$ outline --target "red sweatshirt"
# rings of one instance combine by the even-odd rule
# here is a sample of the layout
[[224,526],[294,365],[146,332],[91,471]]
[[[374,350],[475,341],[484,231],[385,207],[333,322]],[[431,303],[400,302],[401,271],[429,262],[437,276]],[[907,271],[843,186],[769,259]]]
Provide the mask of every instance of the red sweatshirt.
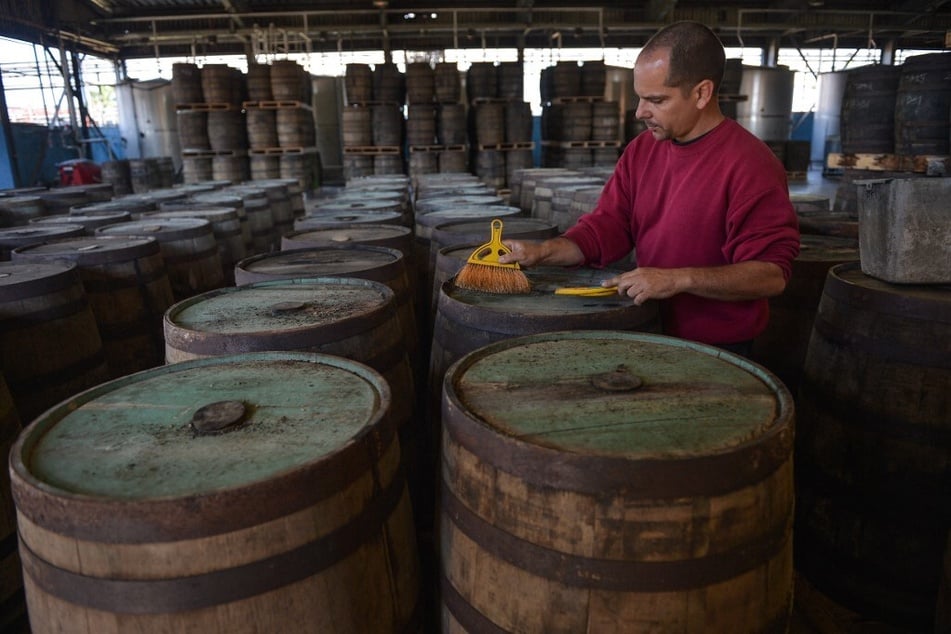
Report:
[[[668,268],[718,266],[753,260],[778,264],[788,282],[793,261],[799,251],[798,221],[789,198],[784,166],[764,143],[730,118],[705,135],[687,145],[655,140],[649,132],[644,132],[628,144],[592,213],[583,215],[564,235],[579,246],[589,266],[601,267],[619,259],[636,247],[637,266]],[[679,294],[661,303],[665,334],[712,344],[735,343],[752,339],[764,329],[768,320],[767,299],[733,302],[708,299],[689,294]]]

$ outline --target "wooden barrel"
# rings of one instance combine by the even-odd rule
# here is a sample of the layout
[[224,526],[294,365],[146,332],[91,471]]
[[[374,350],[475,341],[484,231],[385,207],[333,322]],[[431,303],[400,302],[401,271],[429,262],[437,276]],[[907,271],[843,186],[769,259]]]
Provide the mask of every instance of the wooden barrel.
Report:
[[792,544],[793,502],[793,405],[787,390],[763,369],[715,348],[673,338],[638,333],[579,331],[522,337],[492,344],[463,357],[448,373],[443,387],[444,418],[440,528],[443,631],[594,632],[787,632],[793,587]]
[[847,70],[841,105],[840,132],[843,153],[892,153],[894,149],[894,134],[896,97],[901,68],[896,66],[882,65],[870,65]]
[[[238,263],[235,270],[236,284],[241,285],[271,280],[306,277],[321,278],[357,278],[383,283],[394,292],[394,308],[402,336],[401,345],[411,366],[415,368],[420,367],[418,337],[414,307],[416,289],[403,253],[395,249],[359,244],[335,244],[311,248],[288,250],[273,254],[249,257]],[[384,359],[389,350],[363,352],[378,354]],[[364,361],[363,357],[353,359]]]
[[227,109],[229,110],[212,110],[207,113],[208,137],[212,151],[219,151],[242,150],[248,148],[247,127],[243,113],[238,110]]
[[403,162],[403,158],[401,154],[378,154],[373,156],[373,173],[378,175],[401,174],[405,172]]
[[182,163],[183,183],[199,183],[208,181],[213,179],[212,158],[201,156],[182,156]]
[[249,158],[249,171],[251,180],[256,181],[266,179],[280,178],[280,156],[267,154],[252,154]]
[[505,151],[493,150],[480,150],[475,152],[474,165],[473,170],[479,178],[491,188],[498,190],[505,187],[506,172]]
[[580,94],[585,96],[600,97],[605,97],[606,71],[606,66],[604,60],[590,60],[583,62],[580,71]]
[[247,136],[250,149],[263,149],[279,147],[277,123],[277,110],[268,108],[248,108],[246,112]]
[[211,141],[209,137],[208,112],[203,110],[176,110],[177,128],[180,148],[184,151],[205,151],[211,149]]
[[95,317],[91,309],[76,264],[64,262],[2,262],[0,269],[0,365],[21,420],[28,423],[45,410],[73,395],[108,379],[108,370]]
[[553,189],[551,204],[551,222],[557,226],[562,233],[576,224],[581,215],[591,212],[595,207],[603,189],[603,185],[588,185],[578,184]]
[[497,102],[486,102],[475,105],[474,123],[476,143],[480,145],[497,145],[505,142],[505,104]]
[[153,237],[158,243],[175,300],[181,300],[206,291],[224,286],[224,277],[216,239],[209,221],[201,218],[148,218],[141,220],[111,225],[97,230],[96,236],[130,236]]
[[916,628],[932,627],[944,544],[951,526],[951,432],[951,355],[951,296],[945,286],[892,285],[863,274],[858,263],[836,265],[828,273],[804,364],[797,414],[797,567],[812,584],[835,601],[867,617]]
[[241,223],[237,210],[226,207],[214,207],[192,203],[184,206],[168,206],[161,211],[149,213],[146,218],[200,218],[208,221],[214,235],[225,280],[225,284],[234,285],[234,265],[247,256],[247,250],[245,246]]
[[286,60],[274,60],[271,65],[270,74],[270,85],[273,99],[280,101],[284,100],[305,102],[309,101],[305,91],[305,83],[310,80],[303,67],[295,61]]
[[901,66],[896,95],[894,115],[895,153],[902,155],[946,155],[951,153],[951,78],[951,55],[945,52],[912,56],[907,58]]
[[488,189],[483,188],[480,193],[475,193],[481,190],[471,190],[474,192],[455,195],[449,194],[417,199],[415,206],[417,216],[426,215],[436,212],[450,211],[456,208],[465,207],[469,208],[479,206],[491,207],[502,206],[505,200]]
[[618,141],[620,137],[619,133],[620,125],[620,110],[618,102],[613,101],[592,102],[592,112],[591,139],[597,141]]
[[465,105],[460,103],[440,104],[437,110],[437,141],[443,145],[459,145],[467,143],[467,134],[466,111]]
[[194,63],[177,62],[172,65],[171,93],[173,103],[178,104],[201,103],[205,102],[202,89],[201,69]]
[[254,191],[259,190],[263,191],[267,200],[273,223],[272,243],[271,250],[278,250],[281,236],[287,232],[293,230],[294,215],[286,184],[279,180],[272,179],[254,183],[250,183],[248,188],[239,191]]
[[322,227],[368,223],[386,225],[397,225],[409,229],[405,226],[403,213],[398,211],[388,211],[380,212],[369,210],[371,211],[339,212],[317,212],[295,220],[294,225],[294,231],[318,229]]
[[255,188],[246,188],[238,190],[227,190],[232,194],[241,198],[249,232],[250,242],[247,246],[246,250],[249,255],[267,253],[276,249],[278,239],[276,235],[274,218],[266,192]]
[[415,103],[407,106],[406,135],[406,141],[408,145],[434,145],[437,140],[437,133],[436,110],[432,104],[425,104]]
[[754,339],[751,358],[766,367],[784,382],[794,396],[798,394],[799,384],[816,313],[829,269],[844,262],[859,261],[858,245],[853,241],[845,238],[805,234],[801,236],[800,253],[793,262],[792,275],[783,293],[769,300],[770,318],[766,329]]
[[345,223],[330,223],[320,226],[315,223],[312,228],[294,231],[282,236],[281,251],[347,244],[355,244],[384,247],[397,250],[401,252],[407,265],[414,264],[413,233],[411,229],[397,224]]
[[518,197],[512,199],[518,201],[517,204],[523,211],[530,214],[534,206],[536,181],[542,178],[556,176],[577,176],[576,171],[559,168],[540,167],[524,169],[517,173],[517,180],[512,183],[512,192],[513,198],[516,191],[519,193]]
[[[516,149],[507,151],[505,156],[506,178],[506,185],[510,185],[512,181],[512,176],[516,171],[528,168],[532,168],[534,164],[534,158],[532,149]],[[510,192],[509,196],[510,200],[515,200]]]
[[80,236],[84,234],[84,230],[82,226],[33,224],[29,226],[0,229],[0,261],[11,261],[11,254],[14,249],[53,240]]
[[406,95],[408,104],[430,104],[434,101],[435,78],[433,69],[428,62],[411,62],[406,64]]
[[345,154],[343,159],[345,180],[349,181],[352,179],[373,175],[373,157],[368,155],[352,154]]
[[93,202],[84,189],[73,187],[63,187],[43,191],[35,194],[43,200],[44,208],[44,215],[54,215],[68,212],[71,207],[87,204]]
[[440,150],[438,153],[437,164],[439,173],[458,173],[468,171],[468,153],[464,148],[457,150]]
[[319,153],[305,153],[298,154],[294,153],[280,155],[280,179],[285,180],[293,180],[304,190],[309,191],[320,187],[322,176],[322,166]]
[[240,183],[249,179],[250,174],[248,157],[243,155],[216,155],[211,158],[212,176],[213,180],[225,180],[234,183]]
[[532,130],[533,124],[530,103],[518,101],[504,104],[504,118],[505,124],[504,133],[506,142],[515,143],[530,142],[532,139]]
[[15,227],[27,224],[31,219],[43,216],[46,212],[46,206],[44,200],[38,196],[13,196],[5,198],[0,198],[0,227]]
[[552,80],[553,98],[568,97],[575,97],[581,95],[581,68],[576,61],[559,61],[554,66]]
[[553,215],[553,199],[557,190],[562,189],[568,190],[582,186],[603,186],[603,181],[599,178],[579,175],[569,176],[562,176],[557,175],[548,177],[540,177],[535,182],[533,204],[531,215],[536,218],[551,222],[555,222]]
[[371,124],[373,145],[380,146],[401,146],[403,134],[403,119],[399,104],[375,104],[371,108]]
[[[352,63],[345,66],[345,79],[344,77],[346,99],[348,104],[363,103],[373,100],[373,76],[372,71],[367,64]],[[345,113],[349,108],[344,110]]]
[[33,219],[30,224],[49,225],[69,225],[81,227],[86,235],[93,235],[98,228],[114,224],[126,222],[131,220],[131,213],[127,211],[89,211],[85,213],[74,213],[49,216]]
[[159,365],[163,361],[162,314],[174,302],[172,290],[159,244],[151,237],[106,237],[99,236],[61,239],[15,249],[12,260],[19,263],[68,261],[76,265],[97,325],[111,379]]
[[269,64],[253,63],[249,63],[246,79],[248,94],[248,99],[252,101],[269,101],[273,99],[270,72],[271,68]]
[[0,374],[0,455],[2,455],[0,478],[0,629],[11,634],[29,634],[30,630],[27,615],[20,560],[17,554],[17,539],[15,511],[10,489],[8,458],[12,446],[21,430],[21,423],[10,393],[2,374]]
[[439,155],[438,151],[422,150],[420,151],[410,151],[408,163],[408,172],[410,176],[417,176],[421,174],[438,173],[438,159]]
[[254,245],[253,238],[251,231],[251,224],[244,206],[244,199],[238,194],[224,190],[217,190],[212,192],[202,193],[192,196],[191,201],[199,205],[224,208],[230,208],[235,210],[238,216],[241,227],[241,231],[246,253],[251,253]]
[[372,92],[374,100],[382,102],[389,102],[395,104],[403,104],[405,100],[405,77],[394,63],[375,64],[372,74]]
[[[202,90],[205,102],[219,104],[235,104],[233,68],[225,64],[204,64],[200,70]],[[241,103],[239,98],[236,103]]]
[[523,101],[524,93],[524,71],[522,62],[500,62],[497,68],[497,89],[498,97],[504,99],[519,102]]
[[466,94],[467,98],[470,102],[475,99],[494,98],[499,97],[498,92],[497,67],[491,62],[476,62],[471,64],[469,68],[466,72]]
[[461,79],[457,64],[454,62],[440,62],[435,64],[434,71],[434,97],[436,102],[442,104],[455,104],[460,102],[461,96]]
[[342,139],[344,147],[356,147],[369,146],[373,145],[372,128],[372,111],[370,107],[360,106],[350,106],[342,109]]
[[391,413],[393,394],[380,374],[359,363],[325,354],[269,352],[183,362],[118,379],[77,396],[48,413],[15,444],[11,461],[28,606],[34,634],[68,631],[77,634],[104,634],[203,631],[324,631],[396,633],[413,630],[419,587],[410,503],[404,478],[399,474],[400,450]]
[[276,111],[276,127],[279,146],[283,148],[305,148],[315,146],[315,125],[312,111],[304,108],[281,108]]

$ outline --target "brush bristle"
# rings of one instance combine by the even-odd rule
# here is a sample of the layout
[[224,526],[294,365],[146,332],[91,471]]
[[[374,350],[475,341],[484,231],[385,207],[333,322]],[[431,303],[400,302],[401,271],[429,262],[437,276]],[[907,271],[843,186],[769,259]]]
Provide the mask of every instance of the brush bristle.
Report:
[[518,269],[480,264],[466,263],[459,272],[455,279],[456,286],[467,289],[497,294],[527,294],[531,292],[531,284],[524,272]]

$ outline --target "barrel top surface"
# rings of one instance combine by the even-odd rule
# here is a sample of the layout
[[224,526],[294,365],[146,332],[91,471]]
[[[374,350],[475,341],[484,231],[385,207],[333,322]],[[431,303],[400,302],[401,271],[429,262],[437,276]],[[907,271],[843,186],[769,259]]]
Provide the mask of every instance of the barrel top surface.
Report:
[[[61,275],[75,268],[75,264],[63,262],[43,262],[39,263],[27,262],[0,262],[0,289],[14,289],[18,286]],[[5,299],[1,293],[0,299]]]
[[367,224],[365,225],[352,225],[337,227],[328,227],[316,229],[306,229],[285,234],[285,237],[297,240],[347,244],[350,243],[359,243],[363,240],[374,240],[390,238],[401,238],[409,236],[410,228],[399,225]]
[[702,456],[726,451],[756,440],[776,423],[781,403],[775,387],[764,381],[765,372],[733,355],[717,353],[716,349],[672,338],[638,333],[577,331],[549,336],[510,339],[471,353],[450,370],[447,379],[462,410],[498,433],[531,444],[565,452],[635,459]]
[[439,209],[435,209],[419,213],[416,217],[417,223],[424,222],[431,225],[456,219],[508,217],[523,213],[520,208],[503,205],[458,205]]
[[345,223],[382,223],[402,218],[401,211],[337,211],[317,209],[313,213],[302,218],[295,220],[295,224],[305,227],[309,226],[338,224]]
[[293,275],[303,277],[331,276],[368,270],[391,264],[402,257],[399,251],[378,247],[374,248],[352,245],[356,248],[344,248],[322,247],[287,251],[249,259],[238,263],[238,267],[255,273],[285,276]]
[[239,218],[236,209],[225,207],[196,206],[191,208],[182,208],[178,207],[168,208],[144,214],[144,219],[153,218],[203,218],[212,222],[219,222]]
[[0,229],[0,244],[5,243],[13,243],[24,240],[41,240],[47,238],[53,238],[66,235],[75,235],[82,232],[82,228],[72,226],[51,224],[53,225],[27,225]]
[[144,236],[103,236],[79,236],[68,238],[51,240],[43,243],[20,247],[14,251],[14,255],[28,256],[33,255],[85,255],[114,253],[116,254],[125,253],[131,250],[138,251],[147,247],[155,242],[155,238]]
[[[521,232],[545,230],[554,226],[549,222],[535,218],[517,217],[504,219],[503,237]],[[487,239],[490,237],[490,226],[483,220],[458,220],[436,225],[435,230],[452,233],[469,234],[483,231]]]
[[[312,356],[323,361],[305,361],[300,356],[269,353],[174,364],[111,381],[71,400],[76,409],[61,407],[49,413],[34,430],[36,443],[25,448],[22,461],[30,474],[50,487],[69,493],[113,499],[149,499],[188,496],[254,483],[323,458],[347,444],[349,440],[376,419],[385,393],[361,365],[341,359],[329,364],[325,355]],[[198,410],[208,405],[229,402],[241,403],[246,411],[233,427],[219,434],[198,434],[191,424]]]
[[167,218],[151,217],[150,218],[101,227],[96,231],[100,234],[111,235],[142,235],[155,236],[159,239],[164,236],[181,232],[211,227],[208,219],[192,217]]
[[904,306],[909,302],[920,302],[928,305],[930,314],[934,317],[939,317],[933,310],[939,310],[944,317],[941,321],[951,321],[951,285],[927,285],[893,284],[865,274],[857,262],[837,265],[830,272],[830,276],[841,281],[847,288],[870,292],[880,298],[891,299],[897,306]]
[[455,301],[481,310],[524,315],[553,315],[588,314],[636,308],[632,299],[614,294],[604,297],[585,297],[553,294],[557,287],[600,286],[601,281],[621,272],[602,269],[547,267],[538,267],[524,271],[532,286],[532,291],[528,294],[513,295],[497,294],[460,288],[447,281],[442,291]]
[[400,207],[403,203],[397,198],[384,198],[382,199],[374,199],[356,200],[352,199],[344,200],[332,200],[320,203],[314,210],[318,213],[328,212],[365,211],[371,211],[375,210],[384,211],[391,211],[395,208]]
[[269,333],[330,326],[350,318],[361,316],[385,306],[394,296],[386,286],[363,280],[325,279],[320,278],[270,281],[238,287],[232,287],[208,292],[186,300],[167,311],[166,320],[180,328],[197,332],[226,334],[253,333]]
[[796,259],[803,261],[823,261],[846,262],[860,259],[858,248],[854,240],[832,236],[802,234],[801,239],[800,252]]

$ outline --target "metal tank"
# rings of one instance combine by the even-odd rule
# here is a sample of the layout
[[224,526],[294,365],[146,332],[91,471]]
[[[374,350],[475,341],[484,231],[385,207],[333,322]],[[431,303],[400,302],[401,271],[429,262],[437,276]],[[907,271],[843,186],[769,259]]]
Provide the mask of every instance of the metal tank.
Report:
[[841,106],[848,75],[848,71],[835,71],[820,74],[818,78],[818,96],[814,119],[810,160],[824,165],[829,152],[837,151],[839,144]]
[[139,157],[143,158],[169,156],[172,158],[176,171],[181,168],[181,154],[174,101],[171,92],[171,82],[162,78],[144,81],[127,81],[117,84],[115,88],[117,93],[120,132],[126,144],[126,156],[132,158]]
[[791,115],[795,73],[785,66],[763,67],[743,66],[740,93],[748,98],[737,103],[737,121],[761,140],[776,141],[789,139],[791,128]]

